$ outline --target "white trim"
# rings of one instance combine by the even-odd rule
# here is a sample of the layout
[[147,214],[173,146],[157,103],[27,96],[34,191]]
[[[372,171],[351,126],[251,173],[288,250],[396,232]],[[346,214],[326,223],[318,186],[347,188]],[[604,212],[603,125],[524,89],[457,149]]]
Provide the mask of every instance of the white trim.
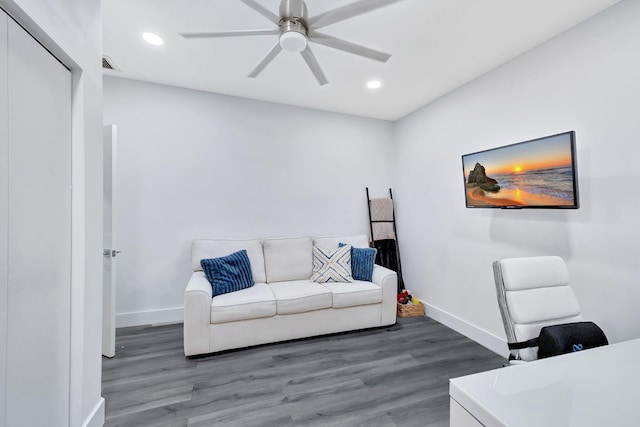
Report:
[[100,427],[104,425],[105,419],[105,400],[102,396],[98,403],[93,410],[89,415],[82,425],[84,427]]
[[86,252],[85,239],[86,232],[85,211],[85,153],[84,126],[85,122],[84,111],[84,73],[78,69],[72,69],[71,74],[72,83],[71,104],[71,177],[72,182],[71,213],[71,293],[69,325],[70,333],[70,380],[69,384],[70,424],[77,425],[82,418],[83,388],[85,370],[84,366],[86,346],[85,337],[85,317]]
[[506,340],[480,328],[454,315],[432,305],[423,302],[425,306],[425,315],[462,334],[499,355],[508,358],[508,352]]
[[183,321],[183,307],[177,307],[166,309],[154,310],[116,314],[116,328],[135,326],[174,323],[179,323]]

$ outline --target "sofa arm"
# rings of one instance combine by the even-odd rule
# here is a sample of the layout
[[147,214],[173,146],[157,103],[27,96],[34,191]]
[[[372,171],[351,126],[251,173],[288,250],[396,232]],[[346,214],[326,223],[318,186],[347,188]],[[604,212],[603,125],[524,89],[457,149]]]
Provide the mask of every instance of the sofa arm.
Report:
[[212,288],[205,275],[201,270],[193,273],[185,289],[184,310],[184,351],[186,356],[210,353],[210,348],[209,335],[211,312]]
[[381,287],[383,292],[381,325],[388,325],[396,323],[397,303],[397,273],[389,269],[376,264],[374,267],[372,278],[372,282]]

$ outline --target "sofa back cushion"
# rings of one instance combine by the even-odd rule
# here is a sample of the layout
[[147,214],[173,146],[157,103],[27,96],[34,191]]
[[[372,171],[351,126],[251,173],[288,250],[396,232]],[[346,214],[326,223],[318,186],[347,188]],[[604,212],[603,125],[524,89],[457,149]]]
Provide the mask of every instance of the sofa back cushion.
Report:
[[308,280],[312,273],[312,240],[308,237],[292,238],[273,239],[265,240],[263,244],[267,283],[297,280]]
[[332,237],[322,237],[314,239],[314,245],[324,249],[328,249],[332,250],[338,248],[340,243],[350,245],[356,248],[365,248],[369,247],[369,241],[367,235],[358,235],[354,236]]
[[255,283],[262,283],[266,282],[265,264],[261,241],[259,240],[194,240],[192,243],[192,268],[195,272],[203,270],[199,262],[203,259],[224,257],[238,251],[245,249],[250,262],[253,279]]

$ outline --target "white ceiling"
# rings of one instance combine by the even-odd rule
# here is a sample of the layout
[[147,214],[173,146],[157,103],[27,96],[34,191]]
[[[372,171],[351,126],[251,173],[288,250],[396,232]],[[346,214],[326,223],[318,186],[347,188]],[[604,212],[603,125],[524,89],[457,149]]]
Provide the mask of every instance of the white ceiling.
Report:
[[[391,60],[383,64],[316,44],[311,46],[330,84],[319,86],[300,55],[284,51],[255,79],[245,77],[277,41],[277,35],[229,38],[185,40],[178,32],[207,32],[275,28],[271,22],[238,0],[103,0],[103,53],[112,59],[119,71],[105,71],[105,75],[112,75],[261,100],[388,120],[396,120],[420,107],[555,36],[621,0],[407,0],[322,28],[323,33],[392,54]],[[351,0],[306,0],[309,17],[355,1]],[[157,33],[166,40],[163,46],[152,46],[142,40],[141,33],[147,31]],[[256,0],[260,4],[277,14],[280,0]],[[382,79],[383,87],[374,91],[364,85],[371,78]]]

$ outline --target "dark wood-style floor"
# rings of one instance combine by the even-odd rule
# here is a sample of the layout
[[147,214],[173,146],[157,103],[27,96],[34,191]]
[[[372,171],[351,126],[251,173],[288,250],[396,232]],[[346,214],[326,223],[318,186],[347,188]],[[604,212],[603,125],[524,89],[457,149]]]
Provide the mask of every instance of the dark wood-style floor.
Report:
[[126,328],[117,330],[117,350],[114,359],[103,359],[103,395],[106,399],[106,426],[325,426],[448,426],[449,409],[448,382],[450,378],[500,367],[504,359],[487,349],[427,317],[399,319],[395,326],[273,344],[189,359],[184,356],[182,348],[182,324]]

